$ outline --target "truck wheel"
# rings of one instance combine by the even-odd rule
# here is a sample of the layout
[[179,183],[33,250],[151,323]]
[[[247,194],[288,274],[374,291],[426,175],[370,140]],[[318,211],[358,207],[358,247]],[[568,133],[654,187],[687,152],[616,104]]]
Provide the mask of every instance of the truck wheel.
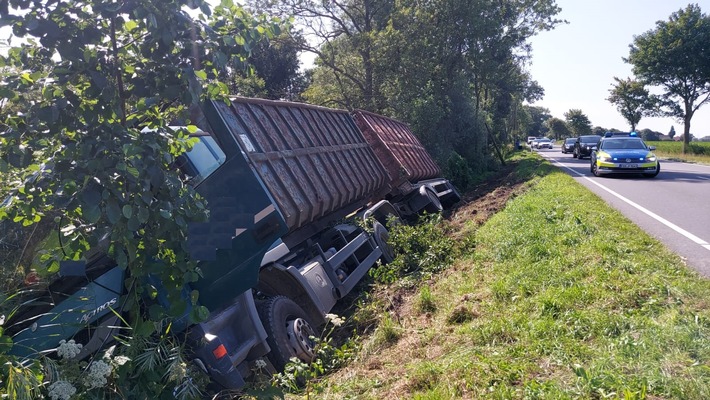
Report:
[[291,358],[295,357],[305,362],[313,361],[315,344],[312,338],[317,336],[305,313],[300,306],[285,296],[276,296],[269,298],[260,304],[258,311],[267,334],[267,342],[271,350],[267,356],[277,370],[282,371]]
[[434,191],[428,188],[425,188],[426,195],[429,200],[428,204],[424,208],[424,210],[429,213],[438,213],[443,211],[443,207],[438,197]]
[[375,242],[382,252],[381,260],[385,264],[392,262],[395,258],[395,254],[393,249],[389,243],[389,233],[387,229],[379,222],[375,221],[373,225],[373,237]]

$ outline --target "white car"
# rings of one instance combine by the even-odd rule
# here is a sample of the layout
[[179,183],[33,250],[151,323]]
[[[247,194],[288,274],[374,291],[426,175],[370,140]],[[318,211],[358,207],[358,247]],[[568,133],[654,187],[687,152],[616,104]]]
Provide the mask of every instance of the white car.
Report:
[[552,141],[548,138],[544,138],[533,141],[535,148],[539,149],[544,148],[552,149],[553,145]]

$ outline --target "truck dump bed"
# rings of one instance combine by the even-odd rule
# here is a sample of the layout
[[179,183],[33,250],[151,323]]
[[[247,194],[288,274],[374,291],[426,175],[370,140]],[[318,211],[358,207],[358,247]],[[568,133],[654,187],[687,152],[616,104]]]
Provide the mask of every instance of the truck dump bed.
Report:
[[[299,103],[248,98],[234,98],[230,105],[216,102],[212,103],[222,120],[221,127],[228,130],[237,141],[284,217],[289,231],[293,231],[341,209],[365,204],[376,196],[388,185],[387,173],[348,112]],[[215,127],[215,120],[209,123]]]
[[427,179],[439,177],[441,172],[437,165],[407,125],[399,121],[386,117],[362,110],[354,110],[353,116],[357,125],[381,162],[385,167],[390,177],[392,187],[397,187],[408,181],[412,183]]

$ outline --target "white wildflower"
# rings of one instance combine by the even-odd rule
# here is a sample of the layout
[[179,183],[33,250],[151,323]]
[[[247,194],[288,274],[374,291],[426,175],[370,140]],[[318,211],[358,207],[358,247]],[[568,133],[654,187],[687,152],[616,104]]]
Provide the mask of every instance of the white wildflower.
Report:
[[72,339],[67,342],[66,340],[61,340],[57,349],[57,353],[61,358],[68,359],[74,358],[81,350],[83,346],[77,343]]
[[266,368],[267,365],[265,361],[261,359],[257,359],[254,364],[257,369],[262,369]]
[[113,360],[113,364],[117,366],[121,366],[130,361],[130,358],[126,356],[115,356]]
[[77,389],[70,383],[66,381],[58,381],[51,384],[48,389],[48,393],[52,400],[68,400],[76,393]]
[[335,314],[329,313],[325,315],[325,318],[336,327],[338,327],[344,324],[344,319],[337,315]]
[[86,386],[90,389],[96,388],[104,386],[107,382],[107,377],[111,374],[112,370],[111,365],[102,360],[98,360],[91,363],[86,374],[84,378],[84,382]]

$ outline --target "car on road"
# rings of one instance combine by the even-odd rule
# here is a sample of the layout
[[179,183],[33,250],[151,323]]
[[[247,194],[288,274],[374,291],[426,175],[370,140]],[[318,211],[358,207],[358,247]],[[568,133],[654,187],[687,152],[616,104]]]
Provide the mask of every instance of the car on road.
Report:
[[563,154],[572,153],[574,149],[574,145],[577,139],[578,138],[572,137],[570,138],[566,138],[561,146],[561,151]]
[[553,144],[551,139],[547,138],[540,138],[542,139],[537,139],[533,141],[534,145],[535,148],[539,149],[543,148],[547,148],[551,149],[553,148]]
[[647,146],[645,142],[633,133],[626,136],[621,136],[617,134],[606,136],[600,140],[597,150],[593,151],[591,157],[590,170],[596,176],[607,174],[641,174],[646,177],[654,177],[658,175],[660,171],[660,163],[657,157],[653,152],[655,146]]
[[590,157],[593,151],[597,149],[601,136],[597,135],[584,135],[578,137],[575,142],[573,152],[573,157],[576,158],[581,159],[584,157]]
[[530,145],[531,145],[532,141],[538,138],[534,136],[528,136],[527,139],[527,144]]

